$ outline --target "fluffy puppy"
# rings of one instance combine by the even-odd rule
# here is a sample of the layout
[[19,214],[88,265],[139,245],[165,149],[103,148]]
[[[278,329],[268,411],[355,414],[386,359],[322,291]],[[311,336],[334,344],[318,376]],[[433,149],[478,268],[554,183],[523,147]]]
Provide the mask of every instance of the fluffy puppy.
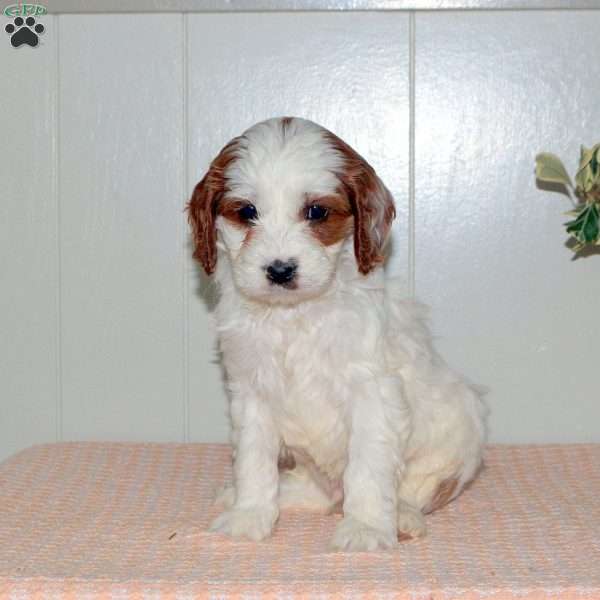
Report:
[[382,267],[384,246],[395,214],[392,196],[369,164],[341,139],[317,124],[300,118],[277,118],[258,123],[225,145],[193,192],[188,208],[195,242],[195,257],[217,281],[221,296],[216,309],[218,335],[227,376],[234,451],[234,483],[223,496],[227,509],[210,525],[213,531],[260,540],[271,534],[281,508],[294,507],[330,511],[341,504],[343,514],[331,543],[335,548],[360,551],[394,547],[399,537],[424,535],[424,516],[456,497],[481,466],[486,414],[477,391],[446,366],[434,349],[419,306],[402,299],[399,284],[386,276]]

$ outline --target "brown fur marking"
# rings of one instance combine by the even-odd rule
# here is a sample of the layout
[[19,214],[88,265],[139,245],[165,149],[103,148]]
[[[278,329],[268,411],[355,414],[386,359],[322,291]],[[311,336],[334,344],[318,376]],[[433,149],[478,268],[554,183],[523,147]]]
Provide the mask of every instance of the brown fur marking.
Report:
[[289,127],[293,119],[293,117],[282,117],[281,120],[281,125],[284,135],[286,134]]
[[215,220],[219,201],[227,190],[227,186],[225,178],[225,170],[236,157],[236,152],[240,138],[235,138],[226,145],[212,162],[208,171],[200,182],[196,185],[191,198],[187,206],[188,217],[192,230],[195,249],[193,256],[201,263],[206,273],[210,275],[215,271],[217,257]]
[[429,513],[439,509],[449,502],[455,491],[458,484],[458,478],[453,478],[451,479],[447,479],[441,482],[434,496],[428,505],[426,512]]
[[319,221],[309,222],[311,232],[317,240],[326,246],[334,244],[344,239],[352,232],[353,226],[352,210],[347,198],[343,195],[331,195],[329,196],[308,199],[301,211],[300,218],[304,219],[307,211],[311,205],[319,205],[327,210],[327,215],[323,220]]
[[[395,215],[395,209],[392,197],[367,161],[346,143],[331,132],[327,132],[326,136],[335,149],[345,157],[345,169],[337,174],[341,182],[341,190],[347,197],[354,215],[354,244],[356,260],[361,273],[366,274],[383,261],[382,249]],[[384,203],[383,208],[377,203]]]
[[296,468],[296,461],[293,452],[289,451],[287,447],[281,446],[278,458],[278,469],[281,471],[288,470],[292,470]]
[[232,224],[244,229],[248,228],[253,226],[247,221],[245,221],[240,217],[239,210],[248,204],[247,201],[236,198],[222,197],[217,204],[216,213],[225,218]]

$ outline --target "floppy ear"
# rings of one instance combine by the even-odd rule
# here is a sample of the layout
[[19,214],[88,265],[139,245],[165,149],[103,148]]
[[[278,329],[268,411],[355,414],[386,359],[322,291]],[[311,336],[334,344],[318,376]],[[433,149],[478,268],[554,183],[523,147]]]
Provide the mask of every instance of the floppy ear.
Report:
[[191,198],[187,206],[189,222],[191,226],[195,248],[193,256],[201,263],[208,276],[215,271],[217,258],[216,235],[215,223],[219,201],[227,189],[227,184],[225,176],[225,169],[235,159],[240,137],[236,138],[225,146],[211,164],[208,171],[203,178],[195,187]]
[[355,255],[359,270],[363,274],[369,273],[373,268],[384,260],[383,249],[389,233],[391,225],[396,213],[392,196],[370,165],[361,156],[342,140],[332,133],[330,139],[335,148],[342,154],[345,160],[343,169],[337,174],[342,183],[343,189],[351,206],[354,218],[354,245]]

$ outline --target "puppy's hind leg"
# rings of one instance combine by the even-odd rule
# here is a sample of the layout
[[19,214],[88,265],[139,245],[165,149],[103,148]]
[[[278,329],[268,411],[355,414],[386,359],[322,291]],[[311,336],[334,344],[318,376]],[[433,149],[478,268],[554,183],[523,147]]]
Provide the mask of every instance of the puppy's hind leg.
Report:
[[408,539],[413,539],[424,536],[427,530],[423,514],[420,510],[404,500],[400,498],[398,501],[397,516],[397,530],[399,542]]
[[[399,539],[422,537],[426,534],[425,515],[444,506],[459,494],[462,487],[459,483],[460,477],[460,471],[457,467],[453,468],[448,467],[436,473],[424,459],[423,461],[409,464],[400,482],[398,493],[398,529]],[[429,471],[419,471],[419,467],[430,467]]]

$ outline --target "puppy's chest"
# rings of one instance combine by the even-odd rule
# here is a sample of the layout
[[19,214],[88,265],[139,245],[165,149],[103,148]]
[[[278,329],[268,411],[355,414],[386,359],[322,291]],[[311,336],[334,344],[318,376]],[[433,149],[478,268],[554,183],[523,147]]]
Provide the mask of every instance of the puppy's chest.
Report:
[[345,410],[348,390],[344,384],[343,364],[336,364],[335,345],[331,338],[334,334],[326,327],[319,327],[301,319],[287,323],[278,345],[274,345],[272,358],[277,365],[277,371],[279,394],[269,394],[269,401],[284,442],[288,446],[306,450],[323,470],[333,475],[340,467],[339,463],[346,454],[347,435]]

